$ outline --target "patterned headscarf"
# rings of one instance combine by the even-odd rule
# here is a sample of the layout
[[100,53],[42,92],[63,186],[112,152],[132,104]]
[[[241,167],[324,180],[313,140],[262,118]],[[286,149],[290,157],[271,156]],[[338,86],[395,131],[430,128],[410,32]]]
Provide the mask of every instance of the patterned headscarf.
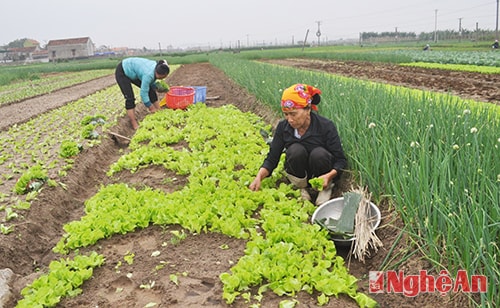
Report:
[[[312,104],[313,100],[313,96],[321,94],[321,90],[309,85],[303,84],[296,84],[284,90],[282,95],[281,104],[282,111],[290,111],[294,109],[300,109],[308,107],[306,106],[311,106],[313,110],[318,110],[316,104]],[[319,103],[319,99],[314,101]]]

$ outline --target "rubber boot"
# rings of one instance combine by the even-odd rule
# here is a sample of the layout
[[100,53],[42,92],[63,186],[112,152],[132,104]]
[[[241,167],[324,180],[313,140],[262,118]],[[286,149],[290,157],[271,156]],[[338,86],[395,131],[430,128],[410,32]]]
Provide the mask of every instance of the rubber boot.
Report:
[[287,173],[287,177],[291,183],[300,189],[301,194],[301,198],[305,200],[311,201],[311,197],[306,188],[307,188],[308,182],[307,177],[301,178],[292,175]]
[[330,200],[332,192],[333,186],[334,188],[334,183],[330,183],[328,186],[318,193],[318,195],[316,199],[315,204],[318,206]]

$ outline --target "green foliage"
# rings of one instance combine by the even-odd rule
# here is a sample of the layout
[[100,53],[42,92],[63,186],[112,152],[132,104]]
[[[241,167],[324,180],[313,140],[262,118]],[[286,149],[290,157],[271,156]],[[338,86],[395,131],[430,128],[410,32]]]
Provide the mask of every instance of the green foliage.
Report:
[[[422,254],[439,269],[444,268],[453,273],[460,269],[490,277],[500,277],[500,269],[491,256],[500,256],[500,250],[495,241],[500,235],[500,229],[496,228],[500,215],[498,186],[500,175],[498,160],[500,121],[500,110],[497,105],[465,100],[446,94],[433,93],[314,72],[215,55],[210,61],[264,103],[280,113],[279,102],[282,89],[298,80],[322,89],[322,102],[319,106],[319,112],[337,123],[352,173],[361,185],[369,187],[376,203],[384,199],[396,208],[414,240],[418,242]],[[498,301],[491,295],[498,293],[498,284],[491,283],[487,294],[481,294],[481,301]]]
[[65,140],[61,142],[61,143],[59,155],[64,158],[74,157],[75,156],[79,153],[80,153],[82,149],[81,145],[74,141],[69,140]]
[[475,72],[479,73],[488,74],[500,74],[500,65],[495,67],[491,66],[480,65],[460,64],[447,64],[439,63],[417,62],[412,63],[401,63],[402,66],[417,67],[425,68],[440,69],[455,71]]
[[48,180],[47,171],[43,169],[41,165],[35,165],[26,171],[18,180],[15,185],[14,190],[16,194],[21,195],[25,194],[31,191],[36,191],[40,189],[44,182]]
[[309,183],[313,189],[315,189],[317,191],[322,191],[324,186],[324,179],[322,178],[311,178],[309,181]]
[[105,115],[99,114],[98,115],[92,116],[89,115],[84,117],[81,121],[81,125],[84,126],[91,124],[89,125],[101,125],[106,123],[107,119],[107,118]]
[[5,235],[6,235],[14,231],[14,226],[10,225],[12,226],[7,226],[3,224],[0,224],[0,233],[4,234]]
[[81,137],[85,139],[98,139],[99,137],[99,133],[95,130],[96,126],[96,125],[91,124],[87,124],[82,128]]
[[[134,171],[156,165],[188,176],[188,184],[178,191],[168,194],[161,190],[147,187],[141,190],[134,189],[125,184],[115,184],[102,187],[97,194],[85,202],[85,216],[64,226],[65,234],[53,250],[60,253],[68,253],[72,250],[92,245],[115,234],[124,234],[153,224],[160,225],[178,224],[190,232],[217,232],[234,237],[248,240],[245,256],[241,258],[229,273],[223,273],[220,277],[224,285],[223,297],[230,304],[238,296],[251,298],[248,288],[261,285],[261,290],[268,289],[279,295],[293,296],[302,289],[310,293],[315,290],[323,294],[325,299],[342,293],[358,299],[356,278],[349,275],[341,257],[337,256],[334,244],[329,240],[325,231],[308,221],[315,208],[313,204],[300,199],[300,192],[285,184],[276,185],[276,181],[283,176],[282,162],[272,176],[263,181],[261,191],[251,192],[248,187],[268,148],[259,132],[266,126],[255,114],[243,113],[231,105],[218,108],[208,108],[203,104],[195,104],[186,111],[164,110],[147,116],[129,144],[131,152],[123,156],[110,167],[109,175],[126,170]],[[187,235],[182,231],[172,231],[172,242],[176,243]],[[171,146],[181,140],[187,141],[186,149],[175,150]],[[376,303],[367,297],[368,307],[373,307]]]
[[76,296],[82,292],[80,286],[92,276],[94,268],[101,266],[104,262],[104,257],[92,251],[88,256],[81,255],[76,257],[72,260],[68,258],[57,261],[52,261],[49,266],[49,272],[41,276],[35,280],[28,286],[21,290],[22,299],[16,305],[17,308],[47,307],[54,307],[59,303],[61,298],[67,296]]
[[164,80],[156,80],[155,83],[157,91],[161,93],[165,93],[169,91],[170,87]]
[[500,67],[500,52],[482,51],[447,51],[449,50],[438,51],[434,50],[430,52],[423,52],[419,50],[400,49],[402,50],[386,51],[379,51],[380,54],[391,55],[395,57],[406,57],[412,60],[403,62],[423,62],[430,63],[451,64],[468,65],[496,67]]
[[[79,70],[81,69],[71,70],[59,70],[64,64],[45,66],[48,64],[30,64],[32,65],[14,66],[0,66],[0,88],[3,94],[0,103],[8,101],[15,101],[29,97],[47,93],[51,91],[65,86],[69,86],[103,76],[112,74],[113,70],[109,69]],[[53,72],[58,72],[58,74],[46,75]],[[15,91],[13,93],[11,87],[15,87]]]
[[[258,168],[267,146],[253,128],[246,127],[246,120],[230,112],[210,113],[199,106],[185,112],[166,110],[148,116],[130,144],[131,152],[111,167],[110,175],[125,169],[133,171],[155,164],[189,177],[189,184],[181,190],[168,195],[153,189],[136,190],[123,185],[106,186],[86,202],[86,217],[64,226],[67,233],[54,250],[65,253],[72,249],[90,245],[113,234],[125,233],[151,224],[179,224],[191,232],[219,232],[248,240],[245,256],[227,273],[221,274],[226,302],[231,302],[249,287],[261,285],[259,293],[269,289],[281,295],[293,295],[300,289],[308,292],[319,291],[318,301],[324,304],[329,296],[347,292],[361,306],[371,307],[375,304],[368,296],[356,292],[355,279],[348,275],[341,259],[336,256],[331,242],[322,242],[326,237],[317,226],[312,226],[306,221],[314,207],[296,201],[298,193],[285,185],[275,188],[277,174],[266,180],[261,192],[251,192],[246,188]],[[280,89],[299,80],[315,85],[324,91],[320,112],[338,122],[351,166],[377,196],[389,195],[414,237],[434,264],[442,264],[450,269],[464,268],[472,273],[500,277],[495,256],[499,255],[497,247],[499,210],[497,154],[499,125],[497,108],[444,96],[408,90],[241,60],[214,56],[212,61],[259,98],[279,111]],[[480,300],[493,302],[492,294],[498,293],[497,284],[492,283]],[[183,140],[187,141],[189,149],[173,150],[168,146]],[[306,268],[298,273],[294,269],[294,263]],[[265,231],[265,238],[255,230],[257,225]],[[316,276],[310,273],[325,273]]]
[[[71,140],[80,144],[86,148],[92,147],[100,142],[100,138],[96,139],[82,139],[82,122],[87,117],[96,120],[100,132],[106,131],[110,126],[115,125],[116,119],[125,113],[122,103],[122,95],[118,86],[113,86],[33,118],[25,123],[14,125],[7,130],[0,132],[0,147],[2,151],[0,158],[0,168],[3,179],[10,179],[22,173],[34,164],[40,165],[49,174],[56,174],[60,177],[66,176],[68,170],[72,167],[75,160],[61,157],[59,154],[61,150],[60,146],[61,140]],[[23,200],[29,203],[36,197],[36,191],[28,192],[22,196],[14,196],[15,190],[13,181],[0,181],[0,186],[4,186],[4,191],[11,191],[7,194],[0,196],[0,203],[10,206],[14,209],[18,209],[15,204]],[[49,186],[60,185],[64,187],[63,182],[48,181]]]
[[98,115],[94,116],[85,116],[81,122],[82,126],[83,126],[81,136],[85,139],[98,139],[100,135],[98,131],[96,129],[97,127],[106,124],[106,116],[102,115]]

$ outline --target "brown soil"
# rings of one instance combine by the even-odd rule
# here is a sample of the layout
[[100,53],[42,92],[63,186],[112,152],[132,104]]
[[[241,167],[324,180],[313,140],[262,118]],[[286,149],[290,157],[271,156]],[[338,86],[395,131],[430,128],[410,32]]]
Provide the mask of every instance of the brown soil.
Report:
[[[106,264],[95,270],[93,277],[83,285],[83,294],[74,298],[63,299],[58,307],[143,307],[152,302],[158,303],[157,307],[227,307],[222,298],[222,285],[218,277],[220,273],[230,271],[231,263],[237,261],[243,254],[245,242],[217,234],[188,235],[186,239],[176,245],[170,244],[171,230],[179,230],[178,226],[159,227],[153,226],[136,232],[115,236],[87,249],[95,250],[106,257]],[[1,235],[0,256],[0,269],[9,268],[14,271],[14,299],[7,307],[14,307],[16,301],[20,298],[19,291],[39,275],[39,270],[45,270],[50,261],[62,257],[50,251],[63,235],[62,225],[82,217],[84,201],[96,193],[100,185],[117,181],[162,188],[172,192],[184,183],[182,178],[169,186],[161,183],[166,171],[159,168],[148,168],[134,174],[124,173],[112,180],[106,176],[109,166],[119,158],[127,143],[105,138],[100,146],[89,149],[80,154],[78,161],[68,175],[65,190],[60,187],[44,189],[13,234]],[[327,62],[302,63],[295,60],[280,63],[391,83],[445,92],[451,91],[483,101],[499,102],[500,94],[498,87],[500,76],[496,76],[440,71],[436,70],[426,71],[383,65]],[[219,98],[207,101],[208,106],[216,107],[226,104],[234,104],[242,110],[256,113],[270,123],[275,123],[277,119],[273,113],[259,105],[256,99],[230,80],[219,70],[208,63],[185,65],[175,71],[167,80],[170,85],[207,85],[207,97]],[[114,78],[110,77],[97,82],[90,82],[67,91],[59,91],[28,101],[1,107],[3,129],[15,123],[21,123],[36,115],[97,91],[114,83]],[[381,226],[377,232],[385,246],[364,263],[348,257],[348,248],[338,247],[339,254],[345,257],[351,273],[360,279],[359,284],[361,292],[368,292],[368,271],[379,269],[399,234],[402,224],[394,211],[381,204],[383,219]],[[372,295],[384,307],[464,307],[468,304],[459,296],[441,296],[437,294],[422,294],[412,298],[391,294]],[[413,274],[422,269],[431,269],[430,265],[417,255],[397,266],[407,274]],[[301,303],[296,307],[316,307],[316,294],[310,295],[302,291],[296,298]],[[326,307],[356,307],[354,301],[345,296],[332,299]],[[268,292],[261,303],[261,307],[278,307],[281,300],[286,299]],[[130,138],[134,132],[130,127],[127,119],[123,118],[113,131]],[[404,235],[392,255],[413,249]],[[151,252],[159,250],[166,265],[163,269],[155,270],[159,260],[151,257]],[[42,108],[31,114],[19,112],[20,108],[37,105]],[[127,252],[135,253],[135,261],[131,266],[122,261]],[[148,113],[140,104],[137,110],[139,120]],[[345,183],[336,188],[335,194],[339,196],[348,184],[346,179]],[[178,286],[170,281],[169,274],[177,274],[179,278]],[[251,305],[240,299],[232,306],[245,307]],[[226,243],[231,249],[223,250],[218,247]],[[31,104],[38,99],[43,99],[43,104]],[[151,289],[143,287],[154,282]],[[116,267],[120,260],[126,264]],[[397,257],[391,264],[395,264],[401,257]],[[456,86],[461,84],[469,90]]]
[[435,69],[429,69],[413,67],[406,67],[393,64],[347,61],[343,62],[337,61],[328,61],[297,59],[282,59],[268,61],[273,63],[291,66],[304,69],[313,70],[317,70],[334,74],[402,86],[418,89],[446,93],[459,96],[466,99],[471,99],[484,102],[492,102],[500,105],[500,74],[484,74]]

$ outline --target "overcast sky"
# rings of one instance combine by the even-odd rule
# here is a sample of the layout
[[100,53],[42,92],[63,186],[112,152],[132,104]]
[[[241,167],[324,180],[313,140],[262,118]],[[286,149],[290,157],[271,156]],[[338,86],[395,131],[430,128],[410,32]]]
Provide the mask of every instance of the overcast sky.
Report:
[[460,22],[463,29],[475,30],[477,23],[480,29],[496,30],[497,0],[307,0],[303,1],[289,0],[255,0],[249,1],[227,0],[184,0],[180,1],[156,0],[27,0],[23,1],[5,1],[0,8],[0,46],[17,39],[28,38],[38,40],[43,47],[49,40],[78,37],[90,37],[96,46],[129,47],[156,49],[170,46],[183,48],[200,46],[221,47],[235,46],[239,42],[241,46],[263,44],[278,44],[302,41],[309,29],[308,41],[317,41],[318,23],[321,34],[320,40],[357,39],[360,32],[382,32],[391,31],[420,33],[434,31],[436,19],[438,30],[454,29],[458,31]]

